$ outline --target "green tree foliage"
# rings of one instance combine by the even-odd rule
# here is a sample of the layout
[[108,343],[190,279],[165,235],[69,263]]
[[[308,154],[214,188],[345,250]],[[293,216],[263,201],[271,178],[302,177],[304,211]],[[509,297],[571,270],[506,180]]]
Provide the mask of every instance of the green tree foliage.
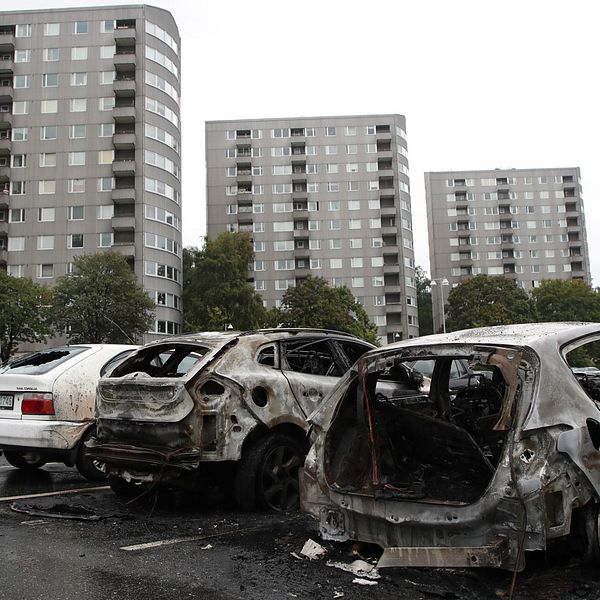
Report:
[[490,276],[481,274],[464,281],[450,291],[447,301],[446,323],[448,331],[487,326],[507,324],[536,322],[536,317],[534,302],[525,291],[518,287],[513,280],[498,276]]
[[417,294],[418,315],[419,325],[419,332],[421,336],[428,335],[433,333],[432,301],[431,293],[430,280],[423,269],[418,265],[415,270],[415,274]]
[[184,281],[183,294],[184,316],[184,331],[222,330],[230,325],[237,330],[249,330],[262,326],[266,317],[261,297],[248,282],[248,266],[254,258],[252,241],[248,234],[223,232],[214,240],[208,240],[203,249],[191,248],[184,249],[183,258]]
[[73,272],[58,279],[54,289],[53,307],[55,324],[61,330],[65,331],[71,342],[78,343],[129,343],[148,331],[152,322],[154,304],[142,287],[138,284],[134,274],[123,257],[114,251],[75,257]]
[[284,294],[281,308],[279,312],[281,325],[288,327],[301,327],[337,330],[353,334],[365,340],[377,345],[377,327],[370,320],[363,306],[357,302],[349,289],[345,286],[332,288],[324,278],[309,276],[295,287],[288,289]]
[[600,322],[600,295],[582,280],[576,279],[561,280],[555,279],[542,281],[540,286],[534,289],[532,293],[536,304],[538,320],[542,322],[571,321]]
[[11,354],[18,349],[19,342],[42,342],[52,331],[50,306],[52,297],[52,293],[49,288],[35,283],[30,278],[15,278],[0,269],[0,360],[3,364],[9,359]]

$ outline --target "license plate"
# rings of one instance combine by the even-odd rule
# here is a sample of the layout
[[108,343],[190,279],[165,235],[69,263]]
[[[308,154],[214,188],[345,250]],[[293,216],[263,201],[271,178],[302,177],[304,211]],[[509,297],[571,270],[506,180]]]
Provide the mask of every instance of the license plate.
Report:
[[13,407],[13,395],[1,394],[0,395],[0,410],[3,409],[12,409]]

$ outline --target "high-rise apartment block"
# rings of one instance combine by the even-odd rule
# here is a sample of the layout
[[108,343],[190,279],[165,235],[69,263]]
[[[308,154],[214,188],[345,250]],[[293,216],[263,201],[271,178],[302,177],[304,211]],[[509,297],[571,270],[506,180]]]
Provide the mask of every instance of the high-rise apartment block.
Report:
[[[499,169],[480,171],[463,171],[431,172],[425,174],[426,198],[429,227],[429,248],[432,279],[441,284],[445,279],[453,286],[465,278],[479,273],[513,278],[521,288],[529,291],[546,279],[580,278],[590,283],[590,271],[579,168],[558,168],[554,169]],[[435,331],[439,330],[443,318],[441,298],[448,296],[442,285],[433,292]]]
[[217,121],[206,122],[208,236],[212,238],[224,231],[248,232],[254,241],[255,261],[249,276],[268,307],[278,306],[285,291],[309,275],[323,277],[333,286],[346,285],[364,306],[369,316],[377,324],[379,337],[386,342],[418,335],[418,328],[405,118],[400,115],[370,115],[282,119]]
[[27,276],[51,286],[59,276],[71,271],[75,256],[112,249],[123,254],[157,306],[153,334],[178,333],[181,321],[181,216],[179,95],[180,43],[177,27],[169,12],[151,6],[127,6],[0,12],[0,266],[14,276]]

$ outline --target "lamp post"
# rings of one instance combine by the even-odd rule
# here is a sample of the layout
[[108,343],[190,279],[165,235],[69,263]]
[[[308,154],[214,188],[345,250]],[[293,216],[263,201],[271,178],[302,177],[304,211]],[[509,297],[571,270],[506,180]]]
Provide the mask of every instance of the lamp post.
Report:
[[[442,323],[443,333],[446,333],[445,309],[444,302],[444,295],[443,288],[449,285],[449,281],[445,278],[439,278],[435,279],[430,279],[430,285],[433,289],[439,285],[441,304]],[[432,307],[434,310],[433,296],[432,292]]]

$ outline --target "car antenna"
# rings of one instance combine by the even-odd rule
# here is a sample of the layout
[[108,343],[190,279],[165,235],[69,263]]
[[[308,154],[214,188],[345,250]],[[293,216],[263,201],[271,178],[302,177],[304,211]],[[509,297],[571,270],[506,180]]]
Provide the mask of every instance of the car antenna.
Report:
[[126,332],[122,329],[120,325],[107,316],[107,315],[103,314],[102,316],[112,324],[118,328],[121,332],[129,341],[132,345],[136,345],[136,344]]

